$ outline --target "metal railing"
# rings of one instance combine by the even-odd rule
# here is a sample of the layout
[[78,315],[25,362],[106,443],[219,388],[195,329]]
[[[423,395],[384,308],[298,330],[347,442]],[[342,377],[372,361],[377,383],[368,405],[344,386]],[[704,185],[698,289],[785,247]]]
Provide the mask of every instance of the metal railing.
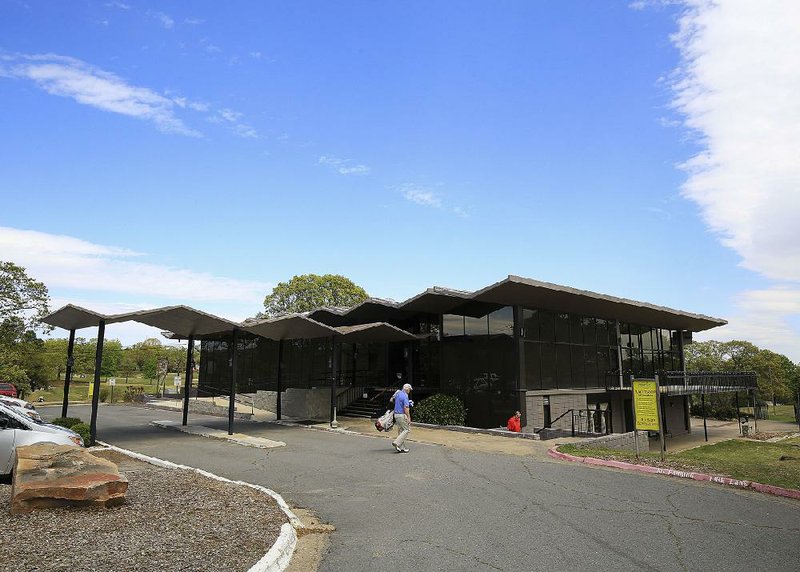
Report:
[[585,436],[589,437],[593,436],[608,435],[611,431],[611,411],[607,409],[605,410],[591,409],[568,409],[543,427],[533,432],[539,434],[545,430],[553,429],[557,422],[568,415],[571,415],[566,428],[558,428],[558,430],[570,433],[572,437],[579,436]]
[[[691,372],[675,371],[657,371],[662,395],[682,395],[723,393],[755,390],[758,386],[756,373],[751,371],[739,372],[695,371]],[[612,381],[607,380],[607,390],[631,390],[632,373],[626,373],[622,376],[621,385],[618,377]]]
[[347,407],[351,403],[363,395],[364,387],[360,386],[352,386],[343,392],[337,393],[336,404],[337,411],[341,411]]

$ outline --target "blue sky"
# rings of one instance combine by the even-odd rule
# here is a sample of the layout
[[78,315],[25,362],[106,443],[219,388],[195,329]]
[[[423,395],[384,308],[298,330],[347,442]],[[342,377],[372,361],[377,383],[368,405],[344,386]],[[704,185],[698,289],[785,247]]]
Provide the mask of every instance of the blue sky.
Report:
[[[108,312],[181,303],[237,320],[256,313],[273,284],[307,272],[345,274],[375,296],[403,300],[435,284],[472,291],[514,274],[726,318],[732,323],[706,337],[747,339],[800,360],[800,248],[798,238],[798,104],[789,95],[798,83],[796,10],[790,2],[762,8],[698,2],[236,2],[0,2],[0,259],[16,261],[49,287],[55,308],[69,301]],[[130,344],[145,335],[144,327],[116,325],[108,333]]]

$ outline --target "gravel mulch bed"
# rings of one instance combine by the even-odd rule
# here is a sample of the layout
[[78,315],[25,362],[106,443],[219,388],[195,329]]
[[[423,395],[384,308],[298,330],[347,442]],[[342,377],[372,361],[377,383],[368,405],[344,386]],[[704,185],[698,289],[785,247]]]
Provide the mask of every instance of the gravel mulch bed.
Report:
[[140,571],[246,571],[260,559],[274,544],[287,517],[271,496],[249,487],[217,481],[188,470],[161,468],[112,451],[94,452],[117,463],[121,472],[130,480],[125,505],[108,509],[39,509],[25,515],[10,515],[11,484],[0,484],[0,530],[4,539],[0,543],[0,568],[5,572],[45,572],[90,570],[99,572]]

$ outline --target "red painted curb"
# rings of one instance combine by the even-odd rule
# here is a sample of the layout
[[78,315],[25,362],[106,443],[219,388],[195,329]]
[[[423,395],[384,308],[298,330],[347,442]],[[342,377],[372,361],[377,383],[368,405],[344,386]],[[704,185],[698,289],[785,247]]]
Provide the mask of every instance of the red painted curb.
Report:
[[579,462],[592,465],[605,466],[626,470],[652,474],[657,474],[682,478],[687,478],[699,481],[706,481],[739,488],[748,488],[760,492],[800,500],[800,490],[786,488],[749,481],[733,479],[728,477],[717,476],[700,473],[655,467],[647,465],[640,465],[619,461],[607,460],[589,457],[579,457],[560,452],[555,446],[547,450],[549,456],[559,459],[574,462]]

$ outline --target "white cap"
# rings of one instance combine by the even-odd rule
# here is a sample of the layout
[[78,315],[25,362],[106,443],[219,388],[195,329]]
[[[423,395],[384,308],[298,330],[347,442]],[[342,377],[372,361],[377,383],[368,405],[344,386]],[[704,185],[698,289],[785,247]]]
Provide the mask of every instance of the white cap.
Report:
[[402,389],[405,390],[411,391],[412,390],[412,386],[410,384],[406,383],[407,384],[404,384]]

